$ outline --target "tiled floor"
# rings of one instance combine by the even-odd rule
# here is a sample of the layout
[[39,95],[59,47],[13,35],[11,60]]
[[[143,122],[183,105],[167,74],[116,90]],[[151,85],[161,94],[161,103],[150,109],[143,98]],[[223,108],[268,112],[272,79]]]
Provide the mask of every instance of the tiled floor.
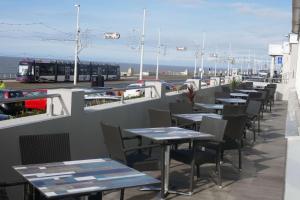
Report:
[[[281,200],[283,196],[284,182],[285,155],[286,151],[286,142],[284,137],[285,127],[286,110],[287,106],[286,102],[276,102],[271,114],[266,112],[261,126],[262,131],[254,145],[249,144],[245,146],[243,153],[243,169],[240,173],[232,164],[237,165],[237,161],[238,157],[236,152],[228,152],[225,156],[228,161],[224,163],[222,167],[223,173],[223,187],[221,190],[214,182],[214,166],[210,165],[205,165],[201,167],[201,178],[196,181],[196,186],[194,196],[182,196],[170,195],[165,199],[172,199],[177,200],[186,199],[197,200],[195,199],[212,200]],[[172,162],[170,181],[171,184],[177,186],[184,186],[188,187],[189,166],[178,163]],[[159,199],[159,194],[156,192],[143,192],[136,189],[129,189],[125,191],[125,200],[138,200]],[[104,199],[118,199],[119,193],[115,192],[104,195]],[[159,176],[159,172],[152,172],[152,175]],[[252,134],[248,134],[249,139]]]

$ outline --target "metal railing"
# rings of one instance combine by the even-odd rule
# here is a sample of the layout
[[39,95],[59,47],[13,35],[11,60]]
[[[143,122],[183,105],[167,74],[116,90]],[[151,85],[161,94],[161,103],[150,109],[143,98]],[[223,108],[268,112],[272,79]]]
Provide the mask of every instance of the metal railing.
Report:
[[[46,99],[50,98],[51,102],[50,103],[50,109],[49,114],[50,116],[54,116],[54,109],[53,98],[61,98],[61,95],[59,94],[44,94],[46,95],[41,95],[25,97],[20,97],[4,99],[0,99],[0,104],[5,104],[12,103],[23,102],[27,100],[45,99]],[[65,109],[62,105],[62,109],[63,109],[61,113],[67,113],[66,108]]]
[[0,73],[0,79],[5,80],[11,80],[16,79],[16,74],[14,73]]
[[[103,89],[99,88],[92,91],[85,91],[85,100],[88,101],[96,101],[96,102],[95,105],[102,104],[102,103],[97,102],[97,100],[103,100],[105,99],[110,100],[119,101],[123,104],[125,103],[126,97],[124,97],[124,92],[127,90],[140,90],[150,88],[150,98],[153,98],[154,91],[156,94],[156,96],[159,96],[154,86],[142,86],[140,87],[129,87],[121,88]],[[116,92],[120,92],[122,94],[118,95],[105,95],[108,93],[114,93]],[[89,97],[86,95],[92,95],[95,94],[104,94],[102,95],[93,97]],[[144,96],[145,94],[144,92],[144,95],[133,97],[128,99],[145,97]],[[87,103],[86,102],[86,106],[92,106]]]

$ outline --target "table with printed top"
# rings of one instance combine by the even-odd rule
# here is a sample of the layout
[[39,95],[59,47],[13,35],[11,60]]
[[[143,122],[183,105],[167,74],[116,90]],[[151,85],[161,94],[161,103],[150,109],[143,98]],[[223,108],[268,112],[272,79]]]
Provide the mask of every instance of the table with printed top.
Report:
[[232,92],[234,93],[230,93],[231,98],[232,97],[243,98],[248,98],[249,94],[236,92]]
[[247,102],[247,100],[238,98],[218,98],[215,100],[222,103],[233,104],[246,104]]
[[195,159],[194,154],[195,156],[195,142],[197,141],[210,140],[214,138],[214,136],[210,134],[203,133],[196,131],[181,128],[177,127],[162,127],[160,128],[149,128],[127,129],[124,130],[128,132],[140,136],[150,139],[160,144],[161,144],[161,163],[162,161],[161,168],[161,197],[163,200],[168,193],[186,194],[191,195],[193,191],[192,192],[193,185],[193,181],[191,181],[190,189],[190,193],[186,193],[171,191],[169,189],[169,173],[170,151],[170,144],[176,144],[188,141],[193,141],[192,149],[193,147],[193,159],[191,164],[192,168],[190,169],[194,170]]
[[193,105],[197,106],[207,109],[219,111],[224,109],[224,105],[222,104],[217,104],[201,103],[196,103]]
[[125,165],[110,159],[106,158],[104,159],[97,159],[61,162],[53,163],[28,165],[16,166],[13,167],[20,175],[42,194],[47,198],[52,199],[59,199],[67,197],[84,196],[92,194],[96,194],[98,199],[102,199],[102,192],[104,191],[116,189],[122,189],[123,194],[123,189],[133,187],[142,186],[160,183],[160,181]]

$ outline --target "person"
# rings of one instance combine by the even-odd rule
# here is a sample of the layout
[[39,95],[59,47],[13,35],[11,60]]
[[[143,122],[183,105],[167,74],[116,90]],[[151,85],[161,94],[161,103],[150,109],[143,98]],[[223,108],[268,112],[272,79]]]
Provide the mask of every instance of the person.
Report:
[[0,81],[0,89],[5,89],[6,87],[5,83],[1,80]]

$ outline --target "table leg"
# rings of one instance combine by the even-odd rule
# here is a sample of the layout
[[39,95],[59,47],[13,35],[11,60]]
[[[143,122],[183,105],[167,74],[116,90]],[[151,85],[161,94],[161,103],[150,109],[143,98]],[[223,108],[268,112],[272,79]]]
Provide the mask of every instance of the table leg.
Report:
[[170,145],[162,145],[161,150],[161,158],[162,162],[161,167],[161,199],[164,199],[168,192],[169,182],[169,172],[170,154]]

